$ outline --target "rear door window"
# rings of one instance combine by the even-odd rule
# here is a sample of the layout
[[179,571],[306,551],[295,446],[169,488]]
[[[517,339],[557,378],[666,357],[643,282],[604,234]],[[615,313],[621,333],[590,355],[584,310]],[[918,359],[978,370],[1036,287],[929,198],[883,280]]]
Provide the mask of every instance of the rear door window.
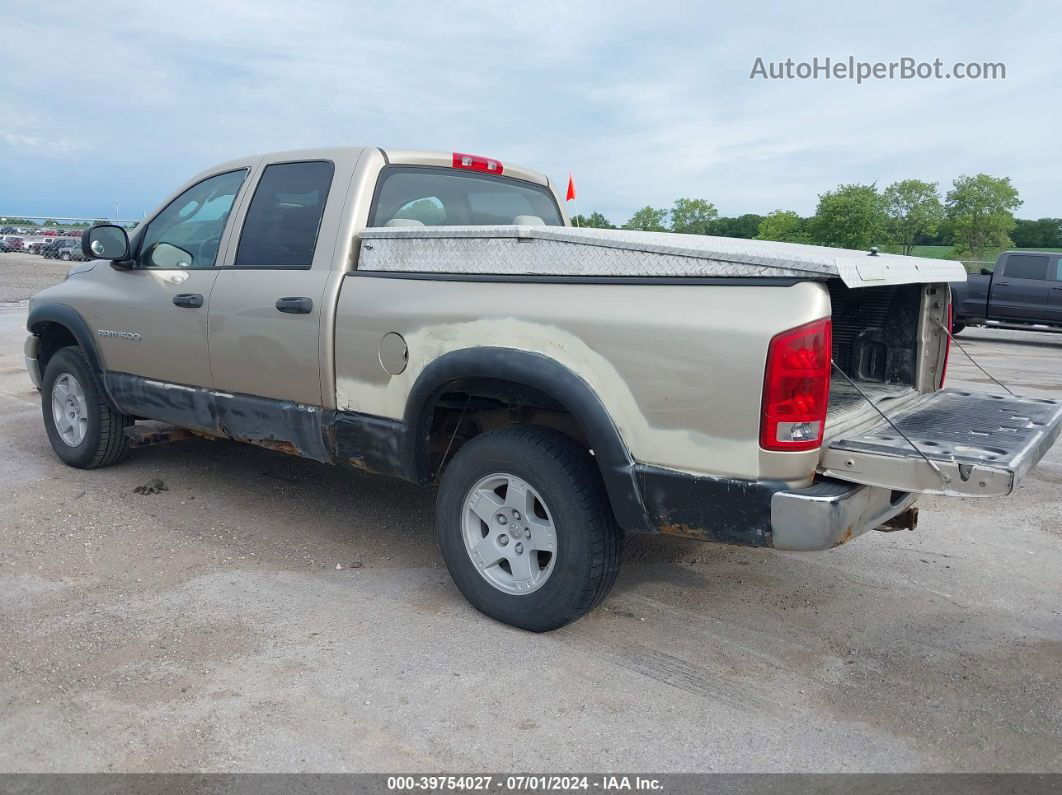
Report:
[[1044,255],[1028,255],[1017,254],[1008,256],[1005,267],[1004,275],[1009,277],[1016,278],[1040,280],[1046,280],[1049,257]]
[[504,177],[480,175],[447,168],[431,167],[393,166],[384,169],[378,182],[369,222],[369,226],[462,225],[509,225],[528,221],[528,216],[539,220],[546,225],[563,226],[563,220],[552,193],[548,188],[529,182]]
[[266,167],[255,191],[245,219],[234,264],[238,268],[293,269],[308,269],[312,264],[320,227],[334,172],[334,165],[327,160],[273,164]]

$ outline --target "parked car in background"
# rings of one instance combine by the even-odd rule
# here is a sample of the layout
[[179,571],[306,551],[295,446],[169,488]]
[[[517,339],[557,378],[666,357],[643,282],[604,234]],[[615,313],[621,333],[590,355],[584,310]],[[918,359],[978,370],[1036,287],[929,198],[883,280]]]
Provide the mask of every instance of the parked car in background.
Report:
[[25,250],[33,254],[41,254],[44,247],[48,245],[52,242],[49,238],[40,237],[28,240],[24,244]]
[[81,238],[66,238],[58,242],[52,250],[52,257],[56,259],[60,259],[66,262],[73,260],[79,261],[85,259],[84,255],[81,252]]
[[983,268],[979,274],[970,274],[965,282],[952,283],[953,311],[952,331],[957,334],[968,326],[996,325],[1019,329],[1031,329],[1035,326],[1049,326],[1062,327],[1062,254],[1049,252],[1009,251],[999,255],[994,269]]
[[0,228],[0,235],[18,234],[18,230],[16,228],[9,226],[4,227]]
[[18,236],[9,234],[5,234],[0,240],[0,251],[4,252],[23,251],[24,238]]
[[64,237],[57,239],[53,242],[47,244],[42,248],[41,253],[45,258],[69,261],[73,259],[72,252],[75,248],[80,250],[81,238]]

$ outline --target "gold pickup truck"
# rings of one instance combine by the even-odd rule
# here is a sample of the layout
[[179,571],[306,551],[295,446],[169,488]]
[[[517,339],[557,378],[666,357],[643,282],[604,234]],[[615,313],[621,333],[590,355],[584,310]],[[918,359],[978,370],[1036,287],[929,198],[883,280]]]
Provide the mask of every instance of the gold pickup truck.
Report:
[[943,389],[949,345],[950,282],[965,278],[959,263],[790,244],[683,235],[573,228],[548,178],[514,165],[475,155],[364,147],[284,152],[235,160],[202,173],[181,188],[130,236],[120,227],[98,224],[82,237],[86,262],[31,300],[26,365],[41,393],[44,423],[56,455],[74,467],[101,467],[123,459],[140,420],[161,421],[196,434],[230,438],[333,464],[438,486],[437,521],[441,551],[458,587],[478,610],[530,631],[554,629],[584,614],[604,597],[616,577],[622,533],[666,533],[725,543],[810,551],[831,548],[874,528],[913,527],[916,494],[1007,495],[1054,442],[1062,421],[1062,403]]

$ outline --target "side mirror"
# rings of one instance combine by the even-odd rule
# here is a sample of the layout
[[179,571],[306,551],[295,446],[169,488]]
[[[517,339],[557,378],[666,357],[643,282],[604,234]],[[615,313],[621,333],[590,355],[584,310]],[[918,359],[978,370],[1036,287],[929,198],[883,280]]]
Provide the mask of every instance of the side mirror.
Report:
[[82,236],[82,251],[87,259],[105,259],[115,261],[127,260],[129,256],[129,243],[128,236],[124,228],[115,225],[101,224],[90,227]]
[[980,270],[981,275],[991,276],[993,272],[992,269],[986,267],[982,267]]

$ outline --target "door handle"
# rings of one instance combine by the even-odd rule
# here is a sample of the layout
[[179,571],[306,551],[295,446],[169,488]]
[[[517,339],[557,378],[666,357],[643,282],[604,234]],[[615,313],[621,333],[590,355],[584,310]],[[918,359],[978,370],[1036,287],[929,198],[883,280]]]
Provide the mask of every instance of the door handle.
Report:
[[283,297],[276,300],[275,306],[278,311],[291,314],[308,314],[312,312],[313,308],[313,300],[307,297]]
[[204,301],[203,294],[194,294],[182,293],[174,296],[172,300],[175,306],[186,308],[202,308]]
[[1001,281],[996,283],[997,286],[1009,286],[1009,282]]

